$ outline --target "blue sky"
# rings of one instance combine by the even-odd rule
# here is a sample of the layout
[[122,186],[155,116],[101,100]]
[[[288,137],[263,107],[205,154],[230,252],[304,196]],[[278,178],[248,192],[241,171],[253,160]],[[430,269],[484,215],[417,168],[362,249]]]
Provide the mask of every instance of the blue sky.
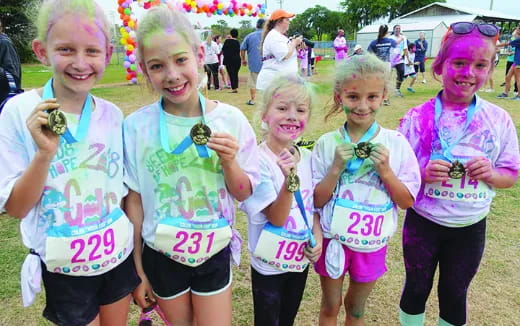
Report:
[[[467,7],[489,9],[491,1],[493,1],[493,10],[511,15],[520,17],[520,6],[518,0],[446,0],[448,4],[458,5]],[[333,10],[338,10],[338,4],[342,1],[338,0],[282,0],[284,9],[290,12],[296,13],[301,13],[307,9],[319,4]],[[117,0],[96,0],[105,10],[109,16],[111,16],[118,21],[117,8]],[[209,19],[203,15],[189,14],[190,20],[195,23],[199,23],[204,26],[213,24],[217,20],[225,16],[215,16]],[[267,2],[268,12],[278,8],[280,0],[247,0],[244,2],[261,3]],[[225,18],[230,26],[238,26],[238,22],[248,17]],[[141,11],[136,10],[136,14],[139,16]],[[223,1],[227,3],[229,1]]]

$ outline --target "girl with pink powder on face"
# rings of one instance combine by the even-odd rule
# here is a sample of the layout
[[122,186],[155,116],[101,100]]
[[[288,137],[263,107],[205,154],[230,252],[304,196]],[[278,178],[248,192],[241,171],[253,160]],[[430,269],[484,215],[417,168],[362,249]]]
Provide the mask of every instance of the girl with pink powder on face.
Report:
[[[89,93],[103,74],[113,52],[110,42],[110,25],[103,12],[94,0],[49,0],[43,1],[38,18],[38,35],[31,45],[41,63],[49,67],[53,77],[42,87],[14,97],[7,104],[0,118],[0,211],[21,219],[21,232],[23,243],[30,249],[22,267],[21,279],[23,303],[27,306],[32,303],[43,279],[46,301],[43,316],[56,325],[127,325],[130,295],[140,282],[132,257],[133,241],[133,226],[119,206],[127,192],[123,182],[123,137],[122,132],[123,114],[117,106]],[[66,124],[53,132],[51,128],[56,121],[62,123],[66,120]]]
[[[254,309],[254,325],[293,325],[297,313],[302,299],[310,264],[316,261],[321,253],[321,230],[318,217],[314,212],[313,199],[313,186],[311,168],[311,152],[307,149],[296,146],[294,142],[304,131],[316,101],[310,84],[297,75],[282,75],[272,81],[263,93],[263,98],[261,110],[262,120],[266,123],[268,131],[264,141],[259,146],[259,162],[261,174],[259,184],[252,195],[241,204],[241,208],[248,216],[248,241],[251,254],[251,275]],[[292,188],[293,175],[299,176],[299,187]]]
[[433,285],[434,274],[439,264],[439,278],[438,291],[440,315],[438,325],[467,325],[467,292],[472,279],[478,270],[485,244],[486,217],[489,212],[495,188],[509,188],[517,181],[520,158],[517,137],[514,123],[506,111],[480,98],[475,94],[493,71],[498,28],[494,25],[460,22],[451,25],[442,42],[441,49],[432,66],[433,75],[442,77],[443,88],[436,97],[417,107],[411,109],[402,119],[399,129],[407,138],[415,152],[421,169],[422,184],[416,202],[407,212],[403,232],[403,250],[406,273],[406,279],[400,303],[400,321],[402,325],[424,325],[425,305]]

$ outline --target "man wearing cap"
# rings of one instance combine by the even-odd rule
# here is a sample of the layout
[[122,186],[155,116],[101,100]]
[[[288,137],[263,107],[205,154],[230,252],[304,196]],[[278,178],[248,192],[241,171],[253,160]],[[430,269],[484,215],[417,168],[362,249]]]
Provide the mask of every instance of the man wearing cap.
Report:
[[[245,37],[241,45],[240,49],[240,53],[242,61],[242,66],[248,65],[249,71],[248,85],[250,89],[250,98],[245,104],[251,105],[255,105],[256,89],[256,84],[258,75],[262,67],[262,63],[260,51],[260,46],[263,26],[266,20],[262,19],[258,19],[256,26],[256,31],[249,34]],[[246,58],[246,50],[247,52],[247,61]]]
[[298,74],[298,64],[296,54],[296,49],[301,43],[303,39],[301,35],[288,38],[286,34],[290,24],[289,19],[295,15],[284,10],[278,9],[273,12],[264,27],[261,44],[262,67],[257,79],[256,88],[261,91],[267,88],[272,80],[281,73],[286,74]]
[[343,60],[348,52],[348,48],[346,40],[344,36],[344,31],[343,29],[339,29],[336,37],[333,43],[334,51],[335,49],[335,58],[336,62]]

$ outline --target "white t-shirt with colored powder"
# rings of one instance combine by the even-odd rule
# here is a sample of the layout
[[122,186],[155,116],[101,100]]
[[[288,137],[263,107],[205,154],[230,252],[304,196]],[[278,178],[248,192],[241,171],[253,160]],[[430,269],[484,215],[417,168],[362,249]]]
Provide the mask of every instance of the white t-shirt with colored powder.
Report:
[[256,88],[260,90],[265,90],[269,85],[271,81],[281,74],[297,74],[298,72],[297,51],[294,51],[291,57],[284,59],[289,51],[289,39],[284,35],[273,28],[267,35],[264,41],[262,51],[263,61],[262,68],[257,78]]
[[[368,157],[354,174],[343,173],[340,178],[339,189],[335,189],[334,194],[321,211],[321,225],[325,237],[329,237],[331,222],[335,197],[370,205],[384,205],[392,201],[387,190],[374,168],[372,160]],[[389,151],[390,167],[397,177],[406,187],[415,199],[420,186],[420,173],[416,158],[405,137],[398,132],[386,129],[381,127],[379,133],[369,142],[383,144]],[[314,147],[312,157],[312,172],[315,185],[321,182],[326,175],[333,162],[336,146],[345,142],[342,129],[337,129],[321,136]],[[394,203],[394,208],[392,233],[396,231],[398,214],[398,206]]]
[[[520,170],[520,158],[518,142],[515,125],[507,112],[499,107],[478,97],[477,98],[477,109],[471,122],[459,143],[454,148],[452,152],[455,155],[465,156],[468,160],[472,157],[483,156],[490,160],[493,168],[507,168],[514,170]],[[424,195],[425,184],[422,185],[413,208],[422,216],[438,224],[449,227],[463,227],[477,223],[489,213],[491,202],[496,192],[489,186],[489,195],[486,200],[470,202],[439,199]],[[435,97],[425,103],[413,108],[401,119],[401,123],[398,129],[409,141],[417,157],[421,170],[426,167],[430,159],[430,155],[442,153],[441,144],[434,130]],[[439,129],[449,146],[459,136],[466,121],[467,109],[461,110],[442,110]],[[451,181],[454,187],[459,185],[462,179]],[[466,178],[465,186],[470,188],[469,178]]]
[[[123,147],[122,130],[123,114],[114,104],[93,96],[95,105],[86,138],[79,142],[68,144],[63,137],[56,154],[51,163],[41,199],[21,221],[21,236],[25,247],[33,249],[46,263],[46,239],[51,229],[58,231],[53,234],[59,233],[80,236],[85,236],[103,228],[107,223],[106,216],[120,207],[121,201],[128,191],[123,182]],[[29,165],[37,152],[37,147],[26,125],[26,120],[42,99],[35,89],[13,98],[8,102],[0,116],[0,159],[2,166],[0,173],[0,212],[4,212],[6,203],[10,196],[15,184]],[[120,221],[129,237],[119,258],[109,262],[105,268],[94,272],[90,275],[102,274],[120,264],[133,251],[133,226],[123,214]],[[34,259],[35,255],[28,255],[22,269],[22,286],[25,304],[31,304],[31,296],[26,300],[27,291],[24,287],[30,278],[37,281],[41,274],[39,259]],[[64,251],[71,250],[76,253],[76,261],[86,261],[87,267],[99,256],[99,252],[87,245],[79,253],[80,244],[75,245],[70,248],[63,247]],[[77,128],[79,115],[67,114],[69,128],[74,134]],[[70,266],[64,266],[63,271],[73,268],[72,262]],[[110,251],[102,243],[100,250]],[[109,243],[112,238],[108,235],[105,240]]]
[[[240,204],[240,208],[248,215],[248,247],[251,254],[255,251],[261,232],[264,226],[268,221],[265,215],[262,211],[275,201],[282,186],[285,179],[281,170],[277,163],[278,158],[269,148],[265,142],[259,145],[260,169],[260,181],[252,196]],[[307,218],[311,231],[313,224],[313,189],[311,167],[311,151],[300,147],[300,160],[297,166],[297,173],[300,179],[300,190],[305,208]],[[290,212],[284,227],[287,230],[295,233],[306,230],[307,228],[294,196]],[[251,264],[255,270],[264,275],[271,275],[282,274],[283,272],[270,266],[259,259],[252,257]]]
[[[221,215],[227,219],[230,225],[234,225],[235,219],[234,199],[227,189],[221,164],[217,153],[210,150],[210,158],[200,158],[193,144],[184,153],[178,155],[167,153],[161,146],[159,126],[159,103],[155,102],[129,115],[124,121],[125,163],[128,172],[124,179],[128,187],[141,195],[144,212],[144,220],[142,230],[142,236],[147,245],[154,249],[155,232],[160,220],[166,217],[182,217],[188,220],[203,222],[208,222]],[[258,156],[258,149],[254,132],[246,117],[240,110],[232,106],[219,102],[213,110],[205,115],[206,123],[213,132],[224,132],[230,134],[237,140],[240,147],[235,157],[240,167],[248,176],[254,191],[259,177]],[[201,117],[181,117],[165,113],[170,146],[172,150],[189,134],[192,126],[201,121]],[[235,259],[235,263],[239,263],[240,240],[238,232],[234,230],[234,234],[231,244],[231,249]]]

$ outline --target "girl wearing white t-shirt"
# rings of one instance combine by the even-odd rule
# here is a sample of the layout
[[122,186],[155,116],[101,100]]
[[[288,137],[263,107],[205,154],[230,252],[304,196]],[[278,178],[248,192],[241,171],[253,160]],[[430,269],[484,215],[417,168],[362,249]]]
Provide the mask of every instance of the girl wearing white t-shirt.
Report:
[[[313,179],[315,183],[314,200],[315,207],[321,210],[321,225],[323,232],[323,254],[315,265],[315,270],[320,276],[322,291],[320,325],[336,325],[338,313],[343,301],[346,309],[345,325],[364,324],[364,305],[376,282],[387,270],[385,262],[388,240],[397,228],[397,207],[404,209],[412,205],[420,185],[420,175],[417,161],[410,145],[400,133],[378,126],[375,117],[389,88],[390,67],[372,54],[351,56],[337,66],[334,90],[334,101],[327,117],[342,112],[346,113],[346,121],[341,127],[320,137],[313,150],[312,163]],[[350,282],[344,301],[341,294],[344,277],[348,271]]]
[[219,58],[218,56],[221,51],[218,44],[213,40],[211,34],[207,38],[206,42],[203,43],[204,53],[204,68],[207,74],[207,83],[208,91],[211,87],[211,81],[213,80],[214,89],[217,90],[220,88],[218,75],[219,65]]
[[311,169],[311,153],[308,149],[295,147],[293,141],[304,132],[314,101],[307,83],[300,77],[293,75],[276,78],[263,94],[262,120],[266,123],[268,130],[265,141],[259,145],[259,162],[261,174],[260,181],[252,196],[242,203],[241,208],[248,216],[248,231],[249,249],[251,253],[251,267],[255,325],[293,325],[302,297],[306,282],[310,262],[315,262],[321,253],[321,230],[313,206],[313,187]]
[[199,70],[203,67],[204,51],[190,23],[185,15],[165,5],[160,5],[149,10],[141,20],[137,32],[139,63],[146,78],[161,98],[129,115],[124,122],[125,162],[127,173],[125,181],[129,188],[126,208],[135,228],[136,249],[134,255],[137,271],[143,282],[134,293],[135,300],[143,308],[156,301],[171,325],[231,325],[231,259],[239,264],[241,238],[233,227],[235,220],[234,200],[243,201],[252,194],[259,173],[256,139],[252,128],[241,111],[233,106],[207,99],[197,91],[200,79]]
[[139,283],[132,255],[133,247],[133,226],[120,207],[127,190],[123,182],[123,137],[122,132],[123,114],[116,105],[91,94],[90,90],[102,76],[110,59],[113,47],[110,43],[110,24],[100,7],[92,0],[49,0],[42,3],[38,19],[38,35],[32,44],[33,50],[40,62],[52,70],[52,76],[44,86],[13,97],[7,102],[0,118],[0,212],[21,219],[20,231],[23,244],[28,248],[21,275],[22,299],[25,307],[32,304],[43,280],[46,300],[43,316],[55,325],[126,325],[131,293]]

